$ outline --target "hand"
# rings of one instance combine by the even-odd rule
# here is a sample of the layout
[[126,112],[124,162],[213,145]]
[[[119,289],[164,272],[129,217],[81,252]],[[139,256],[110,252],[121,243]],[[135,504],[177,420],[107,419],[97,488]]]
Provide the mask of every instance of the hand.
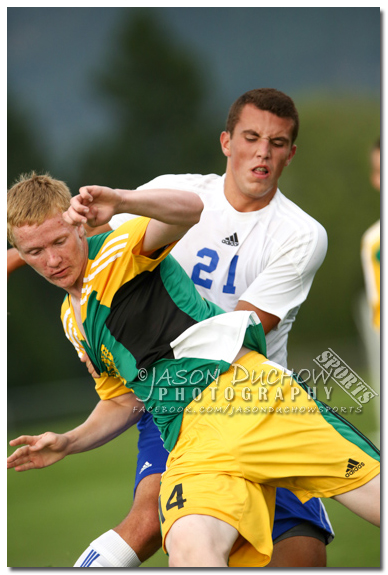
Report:
[[12,455],[7,458],[7,468],[15,468],[16,471],[24,471],[32,469],[40,469],[51,465],[61,460],[67,455],[66,448],[69,442],[68,438],[64,435],[58,434],[51,432],[47,432],[37,436],[32,436],[24,435],[10,441],[10,446],[23,445],[23,447],[18,448]]
[[81,358],[81,362],[85,363],[88,370],[88,371],[93,378],[99,378],[100,376],[95,370],[95,369],[91,361],[86,353],[85,352]]
[[87,223],[90,227],[96,227],[108,223],[116,212],[117,209],[122,200],[120,193],[116,190],[107,187],[99,186],[86,186],[80,188],[79,194],[71,199],[71,204],[68,210],[63,213],[63,217],[66,222],[72,225],[78,225]]

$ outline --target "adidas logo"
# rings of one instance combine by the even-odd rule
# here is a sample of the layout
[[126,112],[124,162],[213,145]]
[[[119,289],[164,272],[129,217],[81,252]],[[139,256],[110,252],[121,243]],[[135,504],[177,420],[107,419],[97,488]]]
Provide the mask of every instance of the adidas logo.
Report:
[[233,246],[238,246],[239,244],[237,233],[234,233],[234,234],[230,236],[223,239],[222,242],[222,243]]
[[141,470],[139,474],[139,475],[146,469],[152,466],[152,464],[151,464],[147,461],[146,461]]
[[352,475],[359,470],[365,465],[363,462],[358,462],[350,458],[349,458],[345,475],[345,477],[348,477]]

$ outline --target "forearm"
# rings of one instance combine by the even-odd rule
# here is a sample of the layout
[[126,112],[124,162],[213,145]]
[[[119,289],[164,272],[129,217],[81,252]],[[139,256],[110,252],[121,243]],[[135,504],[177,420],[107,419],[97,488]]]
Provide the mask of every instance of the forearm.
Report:
[[92,227],[102,226],[109,223],[114,214],[129,213],[149,218],[151,218],[144,237],[142,250],[143,255],[147,255],[180,239],[190,227],[199,221],[203,207],[203,202],[196,193],[176,190],[160,189],[148,190],[125,190],[113,189],[102,186],[85,186],[80,189],[79,195],[72,198],[70,208],[63,213],[64,220],[71,225],[87,224]]
[[91,450],[107,443],[125,431],[139,420],[142,414],[143,404],[135,397],[133,393],[129,393],[116,399],[108,400],[101,400],[86,421],[75,429],[69,431],[64,434],[67,440],[66,455],[78,453]]
[[84,224],[85,229],[87,237],[91,237],[92,236],[97,235],[108,232],[112,230],[112,228],[109,223],[96,227],[92,227],[87,224]]
[[9,277],[10,274],[17,269],[22,266],[25,265],[25,261],[21,258],[18,251],[14,248],[11,248],[7,250],[7,276]]
[[161,189],[159,190],[117,190],[121,197],[121,202],[117,205],[115,213],[129,213],[151,218],[170,225],[184,225],[190,227],[199,221],[201,213],[203,209],[203,203],[199,196],[192,192],[187,192],[176,190]]

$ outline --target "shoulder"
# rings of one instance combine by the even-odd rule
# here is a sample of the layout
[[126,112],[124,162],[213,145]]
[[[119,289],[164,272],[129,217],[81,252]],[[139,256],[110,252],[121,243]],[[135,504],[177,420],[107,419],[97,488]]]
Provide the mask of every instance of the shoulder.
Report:
[[324,230],[323,226],[315,219],[306,212],[295,203],[288,198],[278,190],[275,198],[277,199],[276,208],[280,215],[295,221],[295,222],[304,224],[313,228],[322,229]]
[[300,237],[315,238],[317,243],[322,244],[327,246],[327,233],[324,227],[320,223],[278,190],[275,197],[276,201],[274,205],[273,214],[273,218],[282,222],[283,232],[289,235],[295,235]]
[[192,191],[198,193],[212,189],[222,180],[222,176],[215,174],[202,175],[200,174],[165,174],[157,177],[149,182],[138,187],[137,189],[149,189],[158,188],[181,189],[187,191]]
[[311,269],[317,270],[324,260],[327,252],[328,244],[327,234],[325,229],[322,225],[293,202],[287,198],[279,190],[274,198],[275,202],[271,202],[272,206],[268,228],[268,233],[271,243],[274,248],[274,257],[278,258],[285,257],[292,262],[301,271],[305,272]]
[[88,238],[89,254],[89,260],[95,260],[103,256],[104,257],[137,244],[143,237],[150,219],[145,217],[137,216],[133,218],[126,220],[113,230],[105,233]]

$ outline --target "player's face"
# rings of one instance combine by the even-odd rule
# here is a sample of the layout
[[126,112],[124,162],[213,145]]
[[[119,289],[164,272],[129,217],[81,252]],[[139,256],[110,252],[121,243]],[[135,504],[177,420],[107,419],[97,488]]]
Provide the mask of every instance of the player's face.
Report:
[[296,146],[291,144],[293,120],[288,118],[281,118],[267,111],[260,110],[253,105],[249,104],[243,108],[238,122],[231,137],[229,132],[222,132],[221,137],[221,144],[223,152],[228,158],[225,186],[225,194],[230,203],[239,211],[248,211],[262,208],[270,202],[278,187],[278,181],[283,170],[291,161],[296,151]]
[[68,224],[63,220],[62,216],[59,212],[57,215],[47,219],[43,224],[38,225],[15,227],[13,231],[18,251],[23,259],[38,273],[51,283],[68,291],[75,293],[82,289],[83,274],[87,261],[87,244],[83,226],[76,227]]

